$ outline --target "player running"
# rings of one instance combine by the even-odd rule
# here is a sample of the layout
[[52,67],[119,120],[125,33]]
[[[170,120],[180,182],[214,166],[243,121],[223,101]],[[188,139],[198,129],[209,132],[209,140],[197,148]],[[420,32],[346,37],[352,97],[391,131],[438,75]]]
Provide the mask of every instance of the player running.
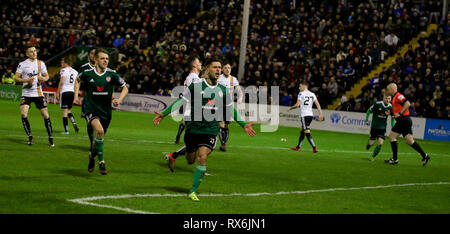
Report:
[[301,120],[302,126],[299,139],[298,145],[294,147],[291,147],[292,150],[299,151],[301,150],[302,143],[306,134],[306,136],[313,149],[313,153],[318,152],[317,148],[314,142],[310,133],[310,124],[314,118],[312,108],[314,103],[318,109],[319,115],[319,121],[323,121],[323,117],[321,107],[317,99],[316,95],[308,90],[308,83],[301,83],[299,89],[300,91],[298,95],[297,103],[293,106],[288,109],[288,111],[297,108],[301,105]]
[[221,72],[221,61],[213,57],[207,64],[206,68],[207,78],[198,83],[192,83],[182,96],[170,105],[163,113],[155,112],[157,114],[153,120],[154,124],[157,125],[168,115],[182,106],[182,100],[186,101],[191,108],[191,120],[186,123],[186,131],[184,138],[186,149],[186,158],[189,164],[193,164],[197,158],[198,163],[193,176],[193,184],[188,196],[192,201],[199,201],[196,193],[199,186],[206,171],[207,156],[214,150],[219,129],[219,121],[231,119],[231,115],[245,131],[248,136],[254,136],[255,132],[252,128],[252,124],[246,124],[242,119],[234,108],[228,90],[224,86],[217,83],[217,80]]
[[[366,114],[366,118],[365,120],[367,125],[369,125],[369,119],[370,113],[373,113],[370,132],[370,135],[368,143],[366,146],[366,150],[370,150],[370,147],[374,145],[376,139],[378,139],[378,143],[373,152],[371,160],[373,162],[380,151],[384,141],[385,137],[388,116],[390,116],[392,111],[391,96],[383,95],[383,101],[379,101],[375,103],[367,110]],[[395,123],[395,119],[391,116],[391,123],[393,127]]]
[[429,162],[430,156],[424,152],[418,143],[414,141],[412,130],[412,120],[410,116],[409,108],[411,104],[406,98],[406,97],[397,91],[397,85],[394,83],[390,83],[386,89],[386,95],[392,96],[392,108],[393,112],[396,122],[389,135],[393,156],[391,159],[384,161],[387,163],[394,165],[398,164],[397,153],[398,152],[397,139],[401,133],[405,139],[406,143],[419,153],[422,157],[422,165],[424,166]]
[[[232,100],[234,99],[234,92],[236,89],[236,92],[238,96],[237,102],[239,105],[242,101],[243,96],[242,91],[239,86],[239,82],[237,78],[231,75],[231,66],[229,62],[225,62],[223,68],[223,74],[221,74],[218,80],[218,83],[223,85],[224,86],[228,89],[229,89]],[[220,129],[219,132],[219,137],[221,144],[220,150],[224,152],[226,151],[226,142],[228,141],[229,135],[229,121],[219,122]]]
[[[91,144],[91,149],[89,155],[88,171],[91,172],[95,169],[95,157],[98,155],[100,173],[105,176],[107,172],[104,160],[104,136],[106,133],[110,123],[112,115],[112,111],[111,102],[114,106],[118,106],[123,100],[128,93],[128,89],[125,82],[115,71],[108,68],[109,56],[107,51],[103,49],[97,49],[95,55],[96,65],[94,69],[88,69],[81,74],[75,85],[75,96],[74,103],[79,104],[78,94],[80,87],[84,90],[84,101],[83,105],[88,128],[88,134],[93,141]],[[122,89],[119,99],[113,99],[112,96],[115,85],[120,85]],[[81,85],[77,83],[81,81]]]
[[79,130],[74,117],[71,111],[72,106],[74,99],[74,87],[75,81],[78,76],[78,72],[74,69],[66,62],[64,58],[61,61],[60,80],[57,92],[56,93],[56,99],[60,101],[60,108],[62,109],[63,117],[63,122],[64,130],[63,134],[69,134],[68,119],[71,121],[75,131],[78,134]]
[[26,46],[25,51],[28,58],[20,63],[17,68],[15,75],[15,82],[22,82],[22,96],[20,102],[20,107],[23,127],[29,138],[28,143],[30,146],[34,144],[34,142],[28,118],[28,112],[32,102],[33,102],[40,111],[44,119],[44,123],[48,134],[48,139],[50,147],[54,147],[53,136],[53,132],[49,114],[48,112],[47,103],[43,94],[42,87],[42,82],[48,81],[49,77],[45,63],[37,58],[37,49],[33,46]]

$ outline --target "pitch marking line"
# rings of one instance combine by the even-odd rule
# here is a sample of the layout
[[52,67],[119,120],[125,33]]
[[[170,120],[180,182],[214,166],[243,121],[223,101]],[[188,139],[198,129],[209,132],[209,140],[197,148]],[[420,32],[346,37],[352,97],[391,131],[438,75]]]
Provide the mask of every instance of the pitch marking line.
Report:
[[[437,182],[433,183],[414,183],[402,184],[384,185],[376,186],[358,187],[340,188],[336,188],[313,190],[282,192],[271,193],[267,192],[259,193],[249,193],[245,194],[241,193],[221,194],[198,194],[198,197],[225,197],[238,196],[249,197],[270,196],[300,194],[318,193],[325,192],[344,191],[365,190],[380,189],[398,187],[419,186],[442,185],[450,185],[450,182]],[[99,204],[92,201],[108,199],[124,199],[131,198],[154,197],[187,197],[187,194],[126,194],[124,195],[98,196],[84,198],[72,199],[68,199],[67,201],[83,205],[95,206],[97,207],[113,209],[130,213],[145,214],[157,214],[159,213],[138,210],[108,205]]]

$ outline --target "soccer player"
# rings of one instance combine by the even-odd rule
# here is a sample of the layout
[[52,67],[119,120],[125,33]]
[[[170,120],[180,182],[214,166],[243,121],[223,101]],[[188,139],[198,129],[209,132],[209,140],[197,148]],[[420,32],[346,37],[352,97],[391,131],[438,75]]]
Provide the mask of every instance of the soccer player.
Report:
[[319,115],[319,120],[322,121],[323,117],[321,107],[314,93],[310,92],[308,89],[308,84],[305,82],[300,84],[299,89],[300,90],[296,104],[289,108],[288,111],[297,108],[301,105],[301,120],[302,126],[299,139],[298,145],[295,147],[291,147],[292,150],[299,151],[301,150],[302,143],[304,139],[305,135],[313,148],[313,153],[318,152],[317,148],[314,142],[310,133],[310,124],[314,118],[312,108],[314,103],[318,109]]
[[231,119],[231,113],[234,119],[244,130],[248,136],[254,136],[255,132],[252,128],[252,124],[246,124],[242,119],[234,108],[228,90],[224,86],[217,83],[217,80],[221,72],[221,61],[213,57],[207,64],[206,69],[207,78],[200,82],[192,83],[182,96],[170,105],[163,113],[155,112],[157,114],[153,120],[155,125],[159,125],[163,118],[179,108],[182,104],[182,100],[186,101],[191,108],[191,120],[187,122],[184,138],[186,146],[186,158],[189,164],[193,164],[197,158],[198,163],[193,176],[193,184],[188,196],[192,201],[199,201],[196,193],[199,186],[206,171],[207,156],[214,150],[216,145],[217,135],[219,131],[219,122],[227,119]]
[[61,61],[60,80],[57,92],[56,93],[56,99],[60,101],[60,108],[62,109],[63,117],[63,122],[64,130],[63,134],[69,134],[68,119],[71,121],[75,131],[78,134],[79,130],[71,110],[74,99],[74,87],[75,81],[78,76],[78,72],[70,66],[64,58]]
[[[202,64],[198,56],[192,56],[188,58],[188,67],[190,72],[186,78],[184,82],[185,89],[187,89],[191,83],[200,81],[201,79],[199,76],[202,69]],[[179,144],[181,135],[186,125],[185,121],[181,122],[183,123],[180,123],[175,142],[175,144]],[[185,115],[190,115],[190,110],[188,109],[189,110],[185,110]],[[182,111],[181,108],[180,111]]]
[[53,140],[53,132],[50,118],[47,107],[47,103],[42,91],[42,82],[48,81],[49,77],[45,63],[37,58],[37,49],[33,46],[26,46],[25,51],[28,58],[20,63],[17,68],[15,75],[15,82],[22,82],[22,96],[20,102],[20,107],[22,119],[22,123],[25,131],[29,138],[28,143],[30,146],[34,144],[34,142],[28,119],[28,112],[32,102],[34,103],[41,113],[44,119],[45,126],[47,130],[49,144],[51,147],[55,147]]
[[[118,106],[123,100],[128,93],[128,89],[124,80],[113,70],[107,68],[109,60],[109,55],[107,51],[101,48],[96,50],[95,55],[96,64],[94,69],[89,69],[81,73],[75,84],[75,94],[74,103],[79,105],[78,93],[81,85],[82,89],[84,89],[84,102],[83,104],[85,116],[88,127],[88,134],[92,140],[89,158],[88,171],[91,172],[95,169],[95,157],[98,156],[100,174],[105,175],[107,174],[104,158],[104,136],[106,133],[110,123],[112,115],[112,111],[111,102],[114,106]],[[122,90],[118,99],[113,99],[112,96],[115,85],[121,86]]]
[[[391,100],[391,96],[383,95],[383,101],[379,101],[375,103],[367,110],[366,115],[366,119],[365,119],[367,126],[369,123],[369,119],[370,113],[373,113],[370,132],[370,137],[367,145],[366,146],[366,150],[370,150],[370,147],[374,145],[376,139],[378,139],[378,143],[373,152],[372,156],[371,161],[373,161],[380,151],[384,141],[385,137],[386,130],[387,124],[387,119],[391,114],[392,109]],[[391,123],[393,127],[395,123],[395,119],[391,116]]]
[[[224,86],[228,89],[229,89],[232,100],[233,100],[234,94],[234,90],[236,90],[238,97],[237,103],[241,103],[242,101],[243,96],[242,91],[239,86],[239,82],[237,78],[231,75],[231,67],[230,63],[226,62],[225,61],[223,68],[223,74],[221,74],[218,80],[218,83],[223,85]],[[229,135],[229,121],[224,121],[226,122],[220,122],[219,127],[220,125],[219,137],[221,144],[220,150],[224,152],[226,151],[226,142],[228,141]]]
[[390,83],[386,89],[386,95],[392,96],[392,109],[396,122],[389,135],[393,156],[391,159],[384,161],[387,163],[394,165],[398,164],[397,151],[398,151],[397,140],[401,133],[405,139],[406,143],[419,153],[422,157],[422,165],[424,166],[429,162],[430,156],[424,152],[418,143],[414,141],[412,130],[412,120],[409,112],[410,102],[406,98],[406,97],[397,91],[397,85],[394,83]]

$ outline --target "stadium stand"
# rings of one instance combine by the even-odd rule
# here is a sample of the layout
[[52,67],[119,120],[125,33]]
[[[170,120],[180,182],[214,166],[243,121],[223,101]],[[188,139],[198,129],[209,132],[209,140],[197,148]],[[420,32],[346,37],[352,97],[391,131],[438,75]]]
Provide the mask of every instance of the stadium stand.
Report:
[[[436,118],[448,118],[448,64],[447,60],[449,22],[442,19],[439,5],[429,1],[378,1],[373,5],[369,2],[350,1],[344,6],[341,1],[283,0],[256,0],[251,2],[249,36],[244,77],[238,77],[242,86],[280,86],[280,105],[292,105],[296,100],[299,83],[306,80],[310,83],[311,91],[316,93],[323,107],[336,108],[331,104],[337,99],[338,109],[354,111],[365,111],[372,101],[380,95],[379,86],[367,85],[360,94],[346,97],[345,93],[351,89],[374,69],[382,64],[387,68],[378,76],[380,80],[400,79],[402,91],[411,85],[417,90],[420,82],[407,82],[415,73],[406,76],[403,71],[416,67],[419,52],[421,66],[427,67],[428,60],[421,59],[434,51],[432,57],[436,57],[441,67],[436,68],[433,58],[431,73],[433,77],[438,73],[440,85],[437,92],[441,97],[415,101],[417,116],[423,116],[424,108],[433,105],[442,112]],[[6,72],[7,67],[14,66],[25,57],[21,49],[26,42],[40,47],[39,56],[44,61],[73,46],[94,46],[114,48],[118,51],[118,66],[114,68],[126,79],[130,86],[130,92],[160,95],[170,95],[170,91],[174,86],[181,85],[187,72],[184,60],[189,54],[199,54],[203,60],[213,55],[219,55],[230,62],[236,75],[238,66],[243,1],[226,0],[204,1],[202,6],[199,1],[159,1],[153,0],[105,1],[47,1],[37,2],[28,0],[13,5],[14,1],[2,1],[2,5],[15,6],[1,9],[0,42],[0,74]],[[401,47],[408,44],[410,40],[426,30],[430,23],[437,24],[439,31],[428,39],[420,41],[421,47],[410,52],[407,58],[401,58],[391,64],[385,64],[388,58],[396,55]],[[430,92],[435,92],[435,85],[422,84],[426,90],[430,85]],[[46,85],[56,86],[56,77]],[[427,77],[420,77],[424,84]],[[439,46],[442,40],[444,49]],[[398,67],[395,73],[389,72]]]

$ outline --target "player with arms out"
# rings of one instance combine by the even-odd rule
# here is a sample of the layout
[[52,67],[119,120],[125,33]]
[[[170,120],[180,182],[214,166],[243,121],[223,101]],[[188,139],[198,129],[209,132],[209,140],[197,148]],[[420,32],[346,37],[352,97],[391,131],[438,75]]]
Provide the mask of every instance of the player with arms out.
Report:
[[[95,157],[98,156],[100,173],[103,175],[107,174],[104,158],[104,136],[106,133],[110,123],[112,115],[112,111],[111,102],[114,106],[118,106],[123,100],[128,93],[128,89],[124,80],[113,70],[107,68],[109,60],[109,55],[107,51],[103,49],[96,49],[95,55],[96,65],[94,69],[88,69],[81,74],[75,85],[75,96],[74,103],[79,104],[78,94],[80,87],[84,90],[84,102],[83,104],[85,116],[88,127],[88,135],[90,135],[90,139],[94,139],[91,143],[91,147],[89,157],[88,171],[91,172],[95,169]],[[122,90],[118,99],[113,99],[112,96],[115,85],[121,86]]]
[[64,130],[63,134],[69,134],[68,119],[71,121],[75,131],[78,134],[79,130],[74,117],[71,111],[72,106],[74,99],[74,87],[75,81],[78,76],[78,72],[70,66],[64,58],[61,61],[60,80],[57,92],[56,93],[56,99],[60,101],[60,108],[62,109],[63,117],[63,122]]
[[389,135],[393,156],[391,159],[384,161],[387,163],[394,165],[398,164],[398,160],[397,155],[398,151],[397,140],[401,133],[405,139],[406,143],[419,153],[422,157],[422,165],[424,166],[429,162],[430,156],[424,152],[418,143],[414,141],[412,129],[412,120],[410,116],[409,107],[411,106],[410,102],[406,98],[406,97],[397,91],[397,85],[394,83],[390,83],[386,89],[386,95],[392,96],[392,109],[394,117],[396,122],[391,131]]
[[310,124],[314,118],[312,108],[314,103],[318,109],[319,115],[319,121],[323,121],[323,117],[321,107],[317,99],[316,95],[308,90],[308,84],[305,82],[300,84],[298,98],[296,104],[289,108],[288,111],[297,108],[301,105],[301,120],[302,126],[299,139],[298,145],[294,147],[291,147],[292,150],[299,151],[301,150],[302,143],[306,134],[306,136],[313,149],[313,153],[318,152],[317,148],[314,142],[310,133]]
[[[371,146],[373,146],[377,138],[378,139],[378,143],[373,152],[371,160],[373,162],[380,151],[384,141],[385,137],[388,116],[390,116],[392,111],[391,96],[383,95],[383,101],[379,101],[375,103],[367,110],[366,114],[366,118],[365,120],[367,125],[369,125],[369,119],[370,113],[373,113],[370,132],[370,137],[367,145],[366,146],[366,150],[369,150]],[[395,123],[395,119],[391,116],[391,123],[393,127]]]
[[221,61],[213,57],[207,64],[206,69],[207,78],[200,82],[192,83],[182,96],[170,105],[163,113],[155,112],[157,114],[153,120],[155,125],[159,125],[163,118],[180,108],[184,99],[191,108],[191,119],[187,123],[184,139],[186,147],[186,158],[189,164],[193,164],[197,158],[198,163],[195,170],[193,178],[193,184],[188,196],[192,201],[199,201],[196,193],[199,186],[206,171],[207,156],[214,150],[219,129],[219,122],[227,119],[231,119],[232,114],[235,121],[242,127],[248,136],[254,136],[255,132],[252,128],[252,124],[246,124],[242,119],[234,108],[228,90],[224,86],[217,83],[217,80],[221,72]]
[[42,87],[42,82],[48,81],[49,77],[45,63],[37,58],[37,49],[33,46],[26,46],[25,51],[28,58],[20,63],[17,68],[15,75],[15,82],[22,82],[22,96],[20,102],[20,107],[22,119],[22,123],[25,131],[29,138],[28,143],[30,146],[34,144],[34,142],[28,119],[28,112],[32,102],[33,102],[40,111],[44,119],[44,123],[47,130],[49,144],[51,147],[55,147],[53,140],[53,132],[49,114],[48,112],[47,103],[43,94]]
[[[224,86],[228,89],[229,89],[232,100],[234,99],[234,92],[236,91],[238,99],[237,100],[238,104],[242,103],[243,96],[242,91],[239,86],[239,82],[237,78],[231,75],[231,65],[229,62],[225,62],[223,68],[223,74],[221,74],[218,80],[218,83],[223,85]],[[220,125],[219,137],[221,144],[220,150],[224,152],[226,151],[226,144],[228,140],[229,136],[229,121],[223,121],[225,122],[220,122],[219,127]]]

